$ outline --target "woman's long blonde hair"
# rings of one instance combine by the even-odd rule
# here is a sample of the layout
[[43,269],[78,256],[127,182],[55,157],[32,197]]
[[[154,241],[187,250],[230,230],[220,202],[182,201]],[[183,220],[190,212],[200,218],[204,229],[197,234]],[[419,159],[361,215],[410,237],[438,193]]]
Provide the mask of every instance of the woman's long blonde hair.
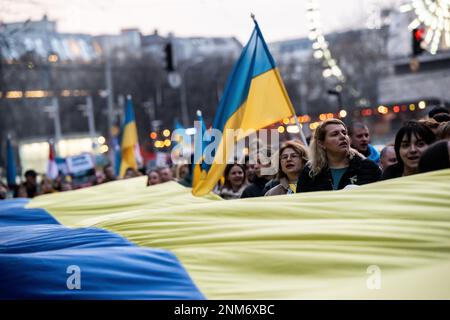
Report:
[[[341,125],[347,130],[346,126],[341,120],[337,119],[327,119],[320,124],[315,131],[313,138],[310,145],[310,159],[308,163],[310,169],[309,176],[313,177],[319,174],[324,168],[328,166],[327,155],[325,149],[320,146],[319,142],[323,143],[325,139],[326,133],[326,126],[334,124]],[[364,157],[353,148],[349,147],[348,159],[352,159],[356,155],[360,155],[363,159]]]

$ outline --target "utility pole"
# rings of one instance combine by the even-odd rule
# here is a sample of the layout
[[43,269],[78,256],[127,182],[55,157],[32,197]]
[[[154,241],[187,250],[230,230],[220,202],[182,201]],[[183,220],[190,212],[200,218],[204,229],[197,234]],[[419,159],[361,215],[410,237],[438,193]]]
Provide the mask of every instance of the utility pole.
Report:
[[193,60],[190,64],[184,65],[180,68],[180,94],[181,112],[182,120],[183,124],[186,128],[190,126],[190,122],[187,101],[187,74],[188,70],[204,62],[204,58],[198,57],[197,59]]
[[155,108],[154,101],[150,100],[143,102],[143,106],[146,112],[149,116],[149,122],[151,128],[151,124],[155,119]]
[[54,136],[55,150],[57,154],[58,152],[58,144],[61,139],[62,135],[61,130],[60,116],[59,109],[59,102],[57,96],[52,97],[52,105],[44,107],[44,111],[48,113],[49,113],[50,118],[53,118],[54,126]]
[[54,116],[55,136],[55,145],[57,145],[61,139],[62,135],[61,128],[60,115],[59,108],[59,104],[58,97],[54,96],[52,99],[54,110]]
[[341,110],[343,106],[342,99],[342,95],[341,90],[336,90],[330,89],[326,92],[331,95],[336,95],[337,97],[338,103],[337,110],[337,114]]
[[93,106],[93,102],[92,95],[91,97],[90,95],[86,97],[86,105],[80,105],[78,106],[79,110],[83,111],[84,115],[88,118],[88,121],[89,135],[92,140],[94,140],[96,134],[95,127],[95,122]]
[[181,82],[180,90],[181,106],[181,112],[182,120],[183,124],[186,128],[190,126],[188,113],[186,85],[186,72],[183,73],[183,78]]
[[117,102],[119,107],[116,113],[119,117],[120,121],[119,122],[121,125],[123,121],[125,116],[124,111],[125,104],[126,102],[125,96],[123,94],[119,94],[117,98]]

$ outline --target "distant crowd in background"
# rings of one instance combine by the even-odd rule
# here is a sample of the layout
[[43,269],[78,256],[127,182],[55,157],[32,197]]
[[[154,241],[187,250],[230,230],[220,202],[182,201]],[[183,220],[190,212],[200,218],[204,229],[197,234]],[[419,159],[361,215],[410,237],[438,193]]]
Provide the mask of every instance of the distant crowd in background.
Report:
[[[370,130],[365,124],[357,122],[347,126],[339,119],[328,119],[321,123],[314,132],[309,147],[305,147],[300,141],[295,140],[285,141],[276,154],[270,154],[270,150],[264,150],[266,155],[278,162],[279,171],[273,175],[264,175],[262,169],[271,165],[258,155],[256,161],[250,161],[248,155],[243,163],[233,163],[226,166],[223,178],[212,191],[225,199],[232,199],[289,194],[304,192],[345,189],[378,181],[443,169],[450,168],[450,113],[445,107],[435,107],[429,113],[427,119],[417,121],[413,120],[405,122],[398,131],[392,144],[388,144],[380,151],[370,144]],[[42,175],[39,184],[35,170],[29,170],[24,173],[25,180],[18,186],[8,186],[0,181],[0,200],[7,198],[9,193],[15,198],[32,198],[38,195],[73,190],[72,180],[69,175],[60,175],[54,180]],[[170,181],[175,181],[186,187],[191,187],[193,170],[191,163],[168,167],[159,167],[146,171],[127,168],[123,179],[147,175],[147,186],[155,185]],[[96,184],[107,183],[118,179],[111,164],[97,172]]]

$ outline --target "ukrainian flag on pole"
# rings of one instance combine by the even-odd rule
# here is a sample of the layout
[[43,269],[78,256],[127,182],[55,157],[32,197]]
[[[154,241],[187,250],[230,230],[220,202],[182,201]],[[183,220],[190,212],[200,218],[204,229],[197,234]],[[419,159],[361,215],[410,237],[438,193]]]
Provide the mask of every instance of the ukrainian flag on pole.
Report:
[[121,137],[120,141],[121,145],[121,156],[119,176],[123,177],[127,168],[132,168],[137,170],[139,162],[142,159],[140,154],[138,140],[137,129],[131,96],[129,94],[127,97],[127,102],[125,108],[125,116],[124,121],[121,132]]
[[[254,20],[255,26],[249,41],[245,47],[228,80],[214,120],[213,127],[224,133],[226,129],[241,129],[245,132],[249,130],[257,130],[265,127],[284,118],[294,116],[295,112],[273,58],[269,51],[257,22]],[[225,148],[225,141],[221,140],[211,165],[202,164],[202,172],[200,177],[193,186],[193,195],[204,195],[210,192],[222,175],[228,158]],[[246,137],[237,137],[241,139]]]

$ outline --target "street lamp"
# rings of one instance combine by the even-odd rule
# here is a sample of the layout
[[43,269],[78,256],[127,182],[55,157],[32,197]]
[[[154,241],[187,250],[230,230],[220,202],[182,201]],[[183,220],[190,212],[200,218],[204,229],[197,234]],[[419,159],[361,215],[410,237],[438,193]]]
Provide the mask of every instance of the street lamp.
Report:
[[55,136],[54,134],[55,140],[55,148],[57,148],[58,144],[61,139],[62,135],[61,130],[61,124],[60,119],[59,104],[58,100],[56,96],[55,95],[52,99],[52,105],[44,107],[44,111],[48,113],[50,118],[53,118],[54,124]]
[[53,63],[54,63],[58,62],[59,58],[57,54],[53,53],[52,53],[48,55],[48,62]]
[[197,57],[197,59],[193,60],[191,64],[183,65],[180,69],[181,78],[180,95],[181,102],[182,120],[185,127],[189,127],[189,122],[190,124],[187,102],[187,96],[186,75],[187,71],[191,68],[203,62],[204,62],[204,58]]
[[92,140],[94,140],[96,134],[95,131],[94,111],[93,102],[92,96],[87,96],[86,99],[86,104],[84,105],[78,105],[78,109],[83,112],[83,116],[84,115],[88,118],[88,122],[89,134]]
[[338,103],[337,112],[339,112],[343,105],[342,100],[342,93],[340,89],[339,91],[337,87],[336,89],[330,89],[326,92],[331,95],[335,95],[337,97]]

